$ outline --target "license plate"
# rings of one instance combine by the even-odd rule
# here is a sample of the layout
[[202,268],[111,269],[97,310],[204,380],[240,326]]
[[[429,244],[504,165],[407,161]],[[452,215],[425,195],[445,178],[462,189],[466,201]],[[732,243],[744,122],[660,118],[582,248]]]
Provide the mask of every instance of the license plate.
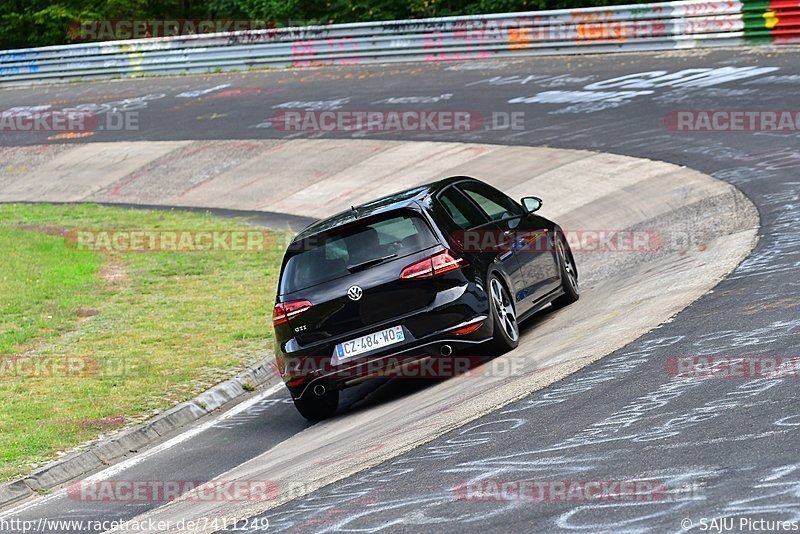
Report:
[[345,360],[356,356],[365,353],[402,342],[405,338],[401,325],[371,334],[352,340],[341,343],[336,346],[336,351],[339,361]]

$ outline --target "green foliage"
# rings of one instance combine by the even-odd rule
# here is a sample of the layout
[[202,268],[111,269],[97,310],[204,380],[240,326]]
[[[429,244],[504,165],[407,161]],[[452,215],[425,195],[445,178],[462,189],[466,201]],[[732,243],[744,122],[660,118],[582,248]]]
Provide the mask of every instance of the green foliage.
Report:
[[0,0],[0,50],[71,43],[70,23],[89,20],[171,20],[182,19],[271,20],[277,26],[401,19],[569,8],[631,3],[631,0],[201,0]]
[[[128,210],[90,205],[0,205],[0,220],[0,352],[0,483],[30,472],[30,465],[53,459],[56,452],[68,450],[106,431],[148,418],[237,374],[245,366],[268,357],[273,334],[269,321],[286,235],[278,232],[263,252],[223,249],[196,251],[102,252],[83,249],[68,232],[87,229],[165,231],[254,231],[244,220],[218,219],[208,214],[173,211]],[[86,372],[64,372],[70,362],[84,362]]]

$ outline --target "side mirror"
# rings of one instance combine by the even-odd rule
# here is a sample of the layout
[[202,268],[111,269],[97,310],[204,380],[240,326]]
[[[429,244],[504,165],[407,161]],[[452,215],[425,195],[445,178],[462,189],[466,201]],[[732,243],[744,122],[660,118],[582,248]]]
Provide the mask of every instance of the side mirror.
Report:
[[533,213],[537,211],[542,207],[543,203],[542,199],[535,197],[524,197],[521,201],[523,207],[527,215],[528,214]]

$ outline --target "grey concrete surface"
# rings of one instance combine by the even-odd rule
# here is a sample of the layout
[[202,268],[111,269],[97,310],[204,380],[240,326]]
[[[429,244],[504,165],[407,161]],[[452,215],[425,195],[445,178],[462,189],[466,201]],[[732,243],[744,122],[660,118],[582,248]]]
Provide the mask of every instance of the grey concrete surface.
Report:
[[[753,253],[709,294],[656,329],[570,377],[482,417],[377,466],[361,458],[372,453],[351,440],[352,464],[360,462],[365,471],[266,512],[272,531],[407,530],[581,530],[595,532],[683,531],[707,517],[797,518],[796,435],[798,407],[792,379],[675,380],[664,371],[665,362],[674,355],[795,355],[798,330],[800,244],[795,235],[799,204],[796,171],[800,164],[796,132],[674,132],[664,127],[666,114],[683,109],[798,109],[798,97],[792,86],[800,78],[800,62],[792,51],[748,50],[687,52],[581,58],[461,63],[446,65],[327,69],[232,76],[193,77],[46,89],[40,92],[3,91],[3,105],[68,105],[160,95],[141,109],[148,127],[138,132],[99,132],[88,141],[168,141],[285,138],[287,134],[264,127],[276,106],[299,101],[308,107],[341,103],[344,109],[390,109],[385,98],[426,98],[447,93],[453,97],[424,107],[477,109],[486,115],[523,111],[525,128],[439,133],[371,133],[368,138],[588,149],[665,161],[689,167],[735,185],[759,208],[762,235]],[[280,400],[233,429],[214,429],[198,434],[181,454],[165,451],[125,473],[128,478],[151,476],[157,466],[174,479],[199,471],[204,479],[227,476],[232,467],[250,477],[257,456],[316,428],[285,430],[295,422],[291,407]],[[654,503],[478,503],[454,499],[452,484],[471,477],[612,479],[652,477],[665,481],[670,498]],[[582,327],[588,329],[583,347],[612,350],[602,339],[620,333],[607,322],[582,325],[579,312],[570,309],[535,319],[525,336],[535,341],[549,322],[559,321],[566,348],[578,347]],[[362,394],[337,420],[345,427],[349,418],[411,401],[415,409],[438,384],[417,387],[392,381]],[[27,517],[130,517],[153,506],[85,505],[53,499],[20,512]],[[45,143],[47,135],[5,135],[1,185],[27,164],[56,157],[30,145]],[[707,243],[690,243],[684,255],[652,261],[667,273],[694,268],[698,280],[714,283],[714,274],[700,270],[710,256]],[[233,93],[187,102],[175,98],[177,92],[230,80]],[[592,286],[583,301],[599,307],[628,287],[622,277],[613,284]],[[643,321],[645,313],[608,301],[610,320]],[[684,69],[705,69],[702,75],[718,75],[713,84],[692,83]],[[653,284],[661,294],[682,290],[653,271]],[[727,207],[712,198],[687,205],[688,212]],[[644,93],[608,95],[625,89],[619,78],[635,79]],[[352,139],[352,133],[292,136]],[[216,444],[228,438],[229,454],[219,454]],[[640,406],[656,394],[659,401],[648,411]],[[652,77],[673,75],[671,80],[647,84]],[[742,69],[722,80],[721,69]],[[168,515],[178,507],[168,506],[155,513]],[[318,460],[328,460],[318,448],[311,454]],[[591,174],[593,164],[574,171]]]

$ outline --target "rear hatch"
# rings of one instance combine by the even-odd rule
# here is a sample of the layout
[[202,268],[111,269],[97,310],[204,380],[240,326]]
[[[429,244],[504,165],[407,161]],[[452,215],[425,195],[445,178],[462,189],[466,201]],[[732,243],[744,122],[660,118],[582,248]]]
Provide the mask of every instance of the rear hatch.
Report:
[[430,306],[436,298],[435,283],[431,278],[400,279],[405,267],[421,261],[442,249],[422,214],[410,209],[401,209],[363,219],[308,238],[292,246],[287,255],[279,290],[281,302],[308,301],[312,306],[289,318],[289,324],[298,342],[304,347],[367,330],[372,326],[400,326],[386,323]]

